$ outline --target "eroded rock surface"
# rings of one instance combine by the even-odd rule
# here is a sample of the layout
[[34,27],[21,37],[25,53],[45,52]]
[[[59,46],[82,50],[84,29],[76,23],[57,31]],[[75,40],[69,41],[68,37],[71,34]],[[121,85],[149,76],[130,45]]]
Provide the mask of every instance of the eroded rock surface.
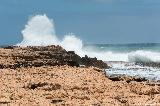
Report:
[[110,80],[115,81],[127,81],[125,82],[130,83],[131,81],[142,82],[149,81],[146,79],[141,77],[135,76],[119,75],[110,75],[112,76],[107,76]]
[[0,105],[9,106],[67,106],[140,106],[151,105],[158,106],[160,103],[160,86],[156,85],[150,85],[145,82],[138,82],[132,81],[128,83],[124,81],[113,81],[109,79],[101,72],[99,72],[92,67],[84,68],[80,67],[62,66],[42,66],[40,67],[31,67],[23,68],[25,67],[14,69],[0,69]]
[[14,69],[22,67],[32,67],[49,66],[64,65],[75,66],[79,67],[80,65],[91,66],[97,67],[103,69],[108,68],[108,65],[102,61],[95,58],[90,58],[87,56],[81,58],[81,57],[76,54],[72,51],[67,51],[62,48],[62,47],[53,45],[51,46],[44,46],[24,47],[14,47],[10,46],[6,47],[0,49],[0,56],[1,60],[0,63],[0,67],[1,69],[5,68],[9,68]]

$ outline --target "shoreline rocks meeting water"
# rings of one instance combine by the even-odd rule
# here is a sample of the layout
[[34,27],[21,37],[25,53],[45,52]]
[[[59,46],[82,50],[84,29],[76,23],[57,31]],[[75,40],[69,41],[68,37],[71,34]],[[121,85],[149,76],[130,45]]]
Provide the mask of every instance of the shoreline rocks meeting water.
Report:
[[17,47],[11,46],[0,48],[0,106],[63,106],[133,106],[156,105],[154,106],[160,105],[160,88],[159,84],[149,82],[145,79],[125,76],[112,77],[108,77],[101,69],[110,68],[107,64],[102,61],[95,58],[91,58],[87,56],[81,57],[76,54],[72,51],[65,51],[62,47],[53,45],[51,46]]

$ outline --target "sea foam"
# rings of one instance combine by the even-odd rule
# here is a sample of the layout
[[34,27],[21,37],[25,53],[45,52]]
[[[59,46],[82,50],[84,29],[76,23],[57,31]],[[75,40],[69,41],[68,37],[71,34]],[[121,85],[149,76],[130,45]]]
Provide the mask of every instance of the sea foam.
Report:
[[149,67],[145,66],[141,66],[134,64],[136,63],[126,62],[118,62],[116,63],[109,63],[113,66],[111,67],[113,68],[107,69],[106,70],[107,75],[112,76],[123,75],[132,76],[136,76],[148,79],[149,80],[156,80],[160,81],[160,75],[159,77],[160,73],[160,69],[158,68]]

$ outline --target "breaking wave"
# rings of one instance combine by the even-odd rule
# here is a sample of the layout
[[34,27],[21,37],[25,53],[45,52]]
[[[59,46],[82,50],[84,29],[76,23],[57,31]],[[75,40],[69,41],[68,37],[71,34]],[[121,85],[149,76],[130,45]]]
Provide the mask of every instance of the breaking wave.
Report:
[[128,55],[128,60],[131,62],[141,62],[144,63],[142,62],[148,63],[152,62],[159,63],[160,61],[160,53],[158,52],[146,51],[142,50],[138,50],[138,51],[133,52]]
[[101,51],[91,50],[87,50],[83,45],[83,41],[80,39],[76,37],[77,36],[71,33],[66,35],[65,35],[63,39],[59,39],[55,31],[54,22],[51,18],[50,20],[46,15],[36,15],[32,17],[31,17],[28,22],[25,26],[24,30],[22,30],[23,39],[22,42],[17,44],[17,46],[39,46],[56,45],[60,45],[65,49],[69,51],[75,51],[78,55],[82,56],[87,55],[91,57],[96,57],[104,61],[117,61],[136,62],[160,62],[160,53],[158,52],[147,51],[141,50],[134,51],[125,53],[119,52],[114,52],[110,50]]

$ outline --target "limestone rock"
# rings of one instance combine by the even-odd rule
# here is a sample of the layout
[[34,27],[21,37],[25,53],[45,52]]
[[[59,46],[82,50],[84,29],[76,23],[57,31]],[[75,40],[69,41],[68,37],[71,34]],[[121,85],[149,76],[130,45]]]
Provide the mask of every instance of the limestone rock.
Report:
[[1,60],[0,63],[0,67],[1,69],[5,68],[9,68],[14,69],[22,67],[31,67],[50,66],[54,66],[58,65],[58,66],[62,65],[66,65],[80,67],[78,66],[83,65],[87,67],[92,66],[104,69],[108,68],[108,65],[102,61],[101,60],[97,60],[97,58],[90,58],[87,56],[81,58],[81,57],[74,53],[76,52],[72,51],[67,51],[60,46],[50,45],[52,46],[34,46],[22,47],[10,46],[2,48],[0,48],[0,56]]

